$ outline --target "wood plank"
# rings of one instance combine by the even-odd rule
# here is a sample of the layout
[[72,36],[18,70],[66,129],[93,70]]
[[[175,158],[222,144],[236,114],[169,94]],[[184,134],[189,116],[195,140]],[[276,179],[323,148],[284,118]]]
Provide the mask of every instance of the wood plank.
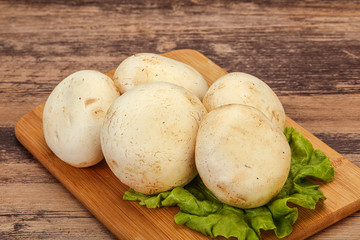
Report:
[[[99,5],[94,3],[70,4],[61,1],[48,6],[45,1],[30,3],[21,2],[17,4],[4,4],[0,18],[4,25],[10,18],[12,25],[0,29],[2,55],[0,68],[2,75],[2,88],[7,89],[6,96],[0,97],[0,101],[11,98],[11,94],[16,94],[13,99],[25,100],[18,95],[18,85],[26,86],[20,93],[25,94],[50,92],[59,80],[80,69],[96,69],[103,72],[113,68],[129,55],[143,51],[162,52],[190,46],[201,51],[228,71],[243,71],[256,75],[270,84],[280,94],[322,94],[359,93],[359,51],[359,5],[349,2],[331,4],[308,1],[304,4],[295,3],[282,5],[287,2],[267,3],[247,3],[232,1],[225,3],[207,3],[200,1],[194,4],[175,1],[171,4],[166,1],[150,4],[123,2],[117,5],[115,1],[105,1]],[[101,47],[98,42],[104,38],[108,41],[101,41]]]
[[[74,198],[64,187],[58,184],[50,183],[28,183],[24,184],[18,183],[9,183],[5,184],[0,184],[0,190],[7,193],[1,196],[0,223],[0,239],[42,239],[46,238],[67,239],[115,239],[115,237],[101,224],[76,200],[64,202],[64,197],[69,199]],[[5,209],[12,209],[11,213],[5,211]],[[22,204],[26,198],[26,205]]]
[[[204,239],[205,237],[183,226],[177,226],[173,221],[173,216],[178,208],[147,209],[133,202],[121,201],[122,193],[128,189],[111,173],[104,160],[94,167],[83,169],[74,168],[59,160],[46,145],[42,131],[42,116],[43,104],[42,104],[24,116],[17,124],[15,128],[15,133],[20,142],[83,204],[118,238],[161,238],[168,237],[174,239]],[[335,179],[330,183],[322,184],[321,189],[328,199],[319,203],[315,211],[301,209],[299,220],[294,226],[294,232],[286,239],[298,239],[307,237],[334,223],[360,209],[360,169],[334,150],[322,142],[291,119],[287,117],[287,125],[293,126],[300,131],[313,143],[315,148],[319,148],[330,157],[336,170]],[[178,50],[165,55],[192,65],[202,73],[209,82],[213,81],[226,72],[209,60],[203,55],[193,50]],[[275,239],[274,235],[266,232],[263,239]]]

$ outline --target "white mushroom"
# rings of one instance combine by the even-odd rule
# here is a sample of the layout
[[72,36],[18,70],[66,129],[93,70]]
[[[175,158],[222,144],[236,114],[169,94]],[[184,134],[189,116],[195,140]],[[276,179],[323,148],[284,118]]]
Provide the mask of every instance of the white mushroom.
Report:
[[237,72],[232,72],[221,77],[210,86],[203,100],[204,105],[208,111],[210,111],[220,106],[228,104],[242,104],[251,106],[256,108],[263,112],[272,122],[282,130],[285,128],[285,111],[278,97],[266,83],[259,79],[249,74]]
[[242,208],[252,208],[264,205],[277,195],[283,186],[287,178],[290,168],[291,154],[289,145],[286,138],[280,129],[271,123],[267,117],[257,109],[250,106],[237,104],[231,104],[216,108],[204,117],[199,127],[196,144],[196,166],[199,174],[204,183],[211,192],[221,201],[230,205]]
[[194,160],[195,143],[199,122],[206,113],[206,109],[196,96],[182,87],[167,82],[154,82],[140,85],[126,92],[115,101],[107,113],[101,132],[101,144],[106,161],[115,175],[125,184],[137,191],[146,194],[153,194],[165,191],[177,186],[183,186],[192,180],[197,173]]
[[83,70],[72,74],[59,83],[54,89],[48,98],[45,105],[43,113],[43,129],[46,142],[49,147],[60,159],[69,164],[76,167],[87,167],[95,164],[103,159],[100,143],[100,131],[106,112],[112,103],[120,94],[114,85],[113,80],[104,74],[91,70]]
[[117,87],[123,93],[140,84],[158,81],[163,81],[172,83],[183,87],[191,92],[201,99],[203,98],[208,88],[208,85],[201,74],[192,67],[183,63],[160,55],[149,53],[140,53],[129,57],[122,62],[115,71],[113,78]]

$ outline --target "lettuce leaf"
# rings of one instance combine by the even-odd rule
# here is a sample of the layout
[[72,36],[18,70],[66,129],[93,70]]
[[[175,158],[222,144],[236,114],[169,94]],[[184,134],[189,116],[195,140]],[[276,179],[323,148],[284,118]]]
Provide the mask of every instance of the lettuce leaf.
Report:
[[278,237],[282,238],[289,235],[292,231],[292,226],[296,221],[298,217],[298,208],[294,207],[289,207],[287,203],[292,203],[305,208],[314,209],[316,204],[320,199],[324,200],[326,199],[322,192],[318,190],[319,186],[311,183],[308,178],[316,178],[329,183],[334,177],[334,170],[327,156],[319,150],[314,150],[312,144],[299,132],[292,127],[287,127],[284,132],[291,148],[291,165],[289,175],[281,191],[274,199],[264,206],[251,209],[242,209],[234,207],[221,203],[205,186],[198,175],[189,185],[182,187],[177,187],[169,191],[154,195],[146,195],[136,192],[131,189],[126,192],[123,197],[124,200],[139,201],[140,205],[144,205],[149,208],[156,208],[170,206],[177,206],[181,209],[174,217],[176,224],[184,224],[190,228],[212,237],[223,236],[227,238],[232,237],[245,240],[261,239],[260,230],[273,230]]

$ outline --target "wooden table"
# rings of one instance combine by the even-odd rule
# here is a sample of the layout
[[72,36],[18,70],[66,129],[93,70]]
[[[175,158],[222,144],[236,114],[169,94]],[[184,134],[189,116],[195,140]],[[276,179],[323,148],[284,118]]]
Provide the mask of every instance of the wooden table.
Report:
[[[272,3],[265,1],[244,2],[234,1],[201,1],[98,1],[81,2],[59,1],[50,4],[45,1],[0,1],[0,170],[0,239],[114,239],[113,235],[76,200],[15,138],[14,127],[19,118],[46,100],[52,89],[66,76],[78,70],[93,69],[105,72],[115,68],[126,57],[139,52],[161,53],[176,49],[190,48],[198,50],[226,70],[247,72],[260,78],[270,85],[279,96],[284,105],[287,115],[355,164],[360,167],[360,3],[355,1],[301,1],[297,2],[279,1]],[[315,235],[310,239],[360,239],[360,213],[357,212]]]

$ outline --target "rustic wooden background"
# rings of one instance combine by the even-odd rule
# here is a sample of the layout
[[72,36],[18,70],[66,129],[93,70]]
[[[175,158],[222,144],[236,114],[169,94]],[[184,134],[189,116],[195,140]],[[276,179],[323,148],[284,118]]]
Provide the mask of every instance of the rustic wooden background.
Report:
[[[283,102],[287,115],[360,167],[360,1],[354,1],[260,1],[169,1],[45,1],[0,1],[0,211],[0,239],[114,239],[111,233],[100,223],[35,159],[19,144],[14,135],[14,125],[24,114],[45,101],[52,89],[67,75],[82,69],[94,69],[104,72],[114,69],[127,56],[141,52],[161,53],[176,49],[191,48],[201,52],[227,71],[243,71],[261,78],[271,86]],[[360,239],[360,211],[315,235],[310,239]]]

